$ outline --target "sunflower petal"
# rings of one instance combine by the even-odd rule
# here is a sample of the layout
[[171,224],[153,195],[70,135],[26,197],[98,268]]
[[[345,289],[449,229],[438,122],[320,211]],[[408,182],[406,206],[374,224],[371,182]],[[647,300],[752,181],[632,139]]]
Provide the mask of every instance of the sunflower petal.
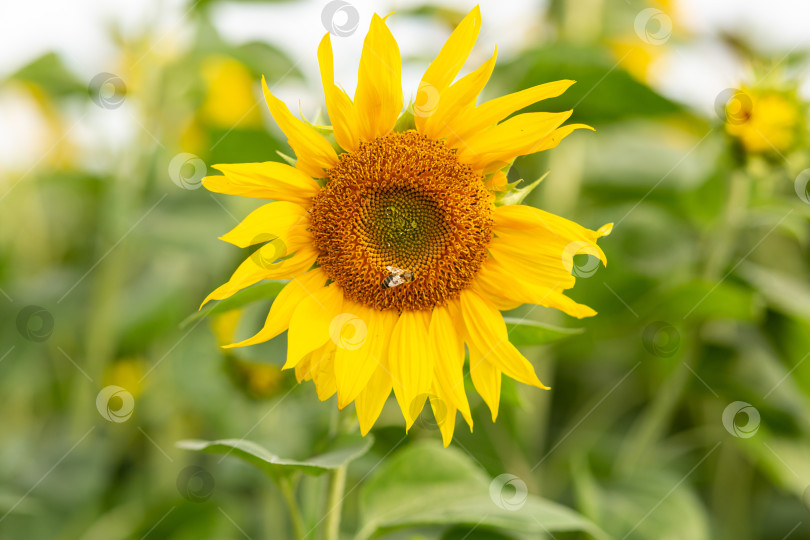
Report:
[[444,399],[450,402],[448,406],[453,405],[455,415],[455,408],[460,409],[464,418],[472,428],[473,423],[468,401],[464,390],[463,369],[465,355],[463,338],[457,332],[450,314],[446,307],[435,307],[432,313],[429,330],[431,346],[434,347],[436,358],[434,364],[435,382]]
[[[452,33],[433,62],[429,65],[420,83],[420,89],[428,94],[428,99],[437,97],[441,101],[443,92],[449,87],[466,62],[477,39],[481,26],[481,19],[480,8],[476,5],[461,22]],[[428,115],[415,115],[415,121],[417,131],[423,131]]]
[[403,98],[401,78],[401,59],[398,45],[383,19],[374,14],[369,31],[365,39],[359,67],[357,89],[355,95],[355,108],[358,118],[360,139],[369,141],[386,134],[392,130],[403,108]]
[[467,329],[466,334],[474,347],[484,355],[484,359],[495,365],[498,369],[510,377],[520,382],[546,389],[548,388],[540,382],[531,363],[509,342],[506,324],[500,312],[477,294],[469,290],[463,290],[459,296],[463,318]]
[[456,119],[464,117],[472,111],[475,106],[477,97],[481,92],[488,81],[491,75],[495,65],[497,54],[497,47],[491,58],[474,71],[456,82],[440,94],[435,110],[430,115],[426,115],[426,119],[420,131],[429,137],[435,139],[441,139],[451,136],[455,131],[455,125]]
[[460,119],[454,127],[455,133],[448,137],[448,144],[454,146],[458,140],[465,139],[485,130],[501,122],[512,114],[539,101],[559,96],[567,90],[575,82],[570,80],[560,80],[535,86],[527,89],[490,100],[477,106],[471,114]]
[[[359,304],[346,302],[343,307],[346,317],[334,320],[330,329],[332,340],[338,342],[335,358],[335,373],[337,380],[338,407],[342,409],[356,398],[363,390],[380,364],[396,320],[396,315],[390,311],[379,311]],[[342,339],[342,333],[344,326],[350,326],[354,333],[350,338]]]
[[259,243],[280,239],[286,247],[289,242],[289,232],[298,224],[306,221],[307,214],[306,210],[297,204],[282,201],[265,204],[252,212],[231,231],[220,237],[221,240],[243,248]]
[[428,327],[426,313],[417,311],[404,311],[400,315],[392,333],[389,357],[394,392],[406,421],[408,430],[418,415],[430,391],[433,377],[434,355],[432,348],[427,345]]
[[453,436],[455,428],[457,409],[451,398],[445,395],[441,389],[435,384],[434,389],[430,396],[430,404],[436,421],[441,433],[444,447],[449,446]]
[[307,354],[325,345],[329,340],[329,329],[332,319],[339,314],[343,303],[342,292],[335,284],[316,291],[301,302],[296,308],[290,320],[288,334],[287,360],[282,369],[288,369],[293,367]]
[[224,348],[230,348],[247,346],[268,341],[285,331],[289,326],[292,315],[296,308],[307,298],[323,287],[327,280],[327,276],[321,268],[315,268],[304,274],[293,279],[285,286],[274,300],[267,317],[263,328],[255,335],[243,341],[225,346]]
[[356,150],[360,141],[357,116],[354,105],[347,94],[335,84],[333,56],[330,34],[326,33],[318,48],[318,57],[327,110],[336,140],[342,149],[348,152],[352,152]]
[[492,164],[510,163],[517,156],[534,153],[539,146],[566,120],[571,116],[572,110],[561,113],[554,113],[542,112],[521,114],[511,118],[481,133],[472,136],[462,141],[459,152],[459,159],[475,168],[488,171]]
[[271,114],[288,139],[289,144],[295,153],[297,158],[296,168],[314,178],[321,178],[325,177],[324,171],[328,170],[335,166],[338,160],[336,152],[326,139],[313,128],[291,114],[287,106],[270,92],[264,77],[262,77],[264,95]]
[[380,414],[392,390],[392,380],[387,363],[387,359],[383,358],[363,390],[354,401],[362,435],[366,435],[373,426]]
[[316,182],[307,174],[289,165],[275,162],[266,162],[262,163],[220,164],[212,166],[225,174],[219,176],[208,176],[203,179],[203,186],[211,192],[251,197],[293,202],[308,207],[320,188]]
[[227,283],[223,284],[208,295],[200,307],[212,300],[222,300],[247,287],[265,279],[287,279],[292,278],[305,272],[311,268],[317,257],[317,252],[309,246],[302,246],[290,258],[277,260],[287,253],[280,250],[281,246],[276,242],[271,241],[258,249],[241,264],[233,274]]
[[470,346],[470,373],[473,384],[476,389],[490,409],[493,422],[497,419],[499,408],[499,404],[501,388],[501,371],[491,363],[482,357],[484,356],[473,346]]

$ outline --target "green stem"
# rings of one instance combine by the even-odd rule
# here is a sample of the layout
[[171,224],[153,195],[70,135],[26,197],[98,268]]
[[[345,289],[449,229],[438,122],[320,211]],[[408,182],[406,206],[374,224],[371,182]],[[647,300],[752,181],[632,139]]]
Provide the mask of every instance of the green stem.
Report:
[[305,537],[304,525],[300,509],[296,499],[292,481],[289,477],[283,476],[278,480],[278,485],[287,504],[294,532],[296,540],[303,540]]
[[330,476],[330,480],[329,497],[327,501],[327,508],[328,514],[325,531],[324,540],[339,540],[339,535],[346,476],[346,464],[334,470]]

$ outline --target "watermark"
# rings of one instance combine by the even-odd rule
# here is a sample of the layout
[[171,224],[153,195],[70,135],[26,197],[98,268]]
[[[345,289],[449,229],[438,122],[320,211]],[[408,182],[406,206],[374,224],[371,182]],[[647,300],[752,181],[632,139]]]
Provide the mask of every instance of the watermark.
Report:
[[356,350],[361,348],[365,342],[367,333],[367,326],[361,318],[351,313],[341,313],[333,318],[330,324],[329,331],[329,335],[332,340],[339,348],[347,350]]
[[213,476],[204,468],[192,465],[186,467],[180,471],[177,478],[176,485],[179,492],[184,498],[191,502],[198,503],[207,501],[211,496],[213,492],[215,484]]
[[134,412],[135,403],[133,395],[122,387],[111,385],[102,389],[97,396],[96,405],[99,414],[109,422],[122,423],[128,420]]
[[[440,99],[440,93],[436,87],[429,83],[422,81],[419,85],[414,103],[414,115],[418,117],[429,117],[435,112],[438,107]],[[424,96],[421,100],[420,96]]]
[[253,252],[250,257],[255,265],[266,270],[274,270],[284,264],[284,258],[287,253],[287,248],[285,242],[279,237],[270,233],[263,233],[255,237],[249,245],[264,244]]
[[740,125],[745,123],[750,119],[753,109],[753,101],[747,93],[741,90],[733,88],[727,88],[720,92],[715,100],[715,112],[722,121],[728,124],[735,125]]
[[41,306],[29,305],[22,309],[18,314],[16,320],[16,326],[20,335],[27,340],[33,342],[45,342],[51,335],[54,328],[54,319],[51,313]]
[[490,497],[494,504],[502,509],[510,511],[516,511],[523,507],[528,497],[528,490],[526,484],[519,477],[506,473],[495,477],[490,484],[489,491]]
[[655,8],[647,8],[638,13],[634,21],[634,26],[635,32],[640,39],[646,43],[654,45],[661,45],[667,42],[671,36],[673,27],[672,19],[664,12]]
[[194,154],[186,153],[179,153],[173,157],[169,164],[168,173],[173,183],[182,189],[191,190],[195,190],[201,187],[203,178],[207,175],[207,167],[203,160]]
[[[725,429],[732,435],[739,438],[749,438],[754,436],[758,430],[760,423],[760,414],[758,410],[749,403],[741,401],[735,401],[728,405],[724,410],[722,416],[722,422]],[[739,420],[741,414],[745,417],[745,423],[741,424]]]
[[642,341],[643,345],[648,352],[656,356],[664,358],[673,356],[679,348],[680,344],[680,334],[675,327],[665,322],[658,321],[652,323],[645,327],[642,336]]
[[805,169],[798,174],[794,182],[794,188],[797,195],[805,204],[810,204],[810,169]]
[[574,241],[567,245],[562,254],[562,263],[567,272],[577,277],[586,278],[593,276],[599,268],[600,262],[599,251],[596,247],[589,243],[584,241]]
[[98,106],[105,109],[115,109],[121,106],[125,100],[127,90],[124,81],[119,77],[110,73],[102,72],[93,77],[89,83],[88,88],[88,92],[92,101]]
[[323,26],[327,32],[338,37],[346,37],[350,36],[357,30],[360,18],[358,10],[351,4],[342,0],[332,0],[326,4],[321,13],[321,19]]
[[[426,430],[433,430],[438,429],[446,420],[455,421],[455,419],[449,419],[449,409],[445,401],[433,394],[420,394],[411,403],[409,407],[411,418],[414,418],[414,425]],[[424,407],[428,402],[431,407]]]
[[804,491],[802,497],[802,502],[804,503],[805,507],[809,512],[810,510],[810,485],[808,485],[806,489]]

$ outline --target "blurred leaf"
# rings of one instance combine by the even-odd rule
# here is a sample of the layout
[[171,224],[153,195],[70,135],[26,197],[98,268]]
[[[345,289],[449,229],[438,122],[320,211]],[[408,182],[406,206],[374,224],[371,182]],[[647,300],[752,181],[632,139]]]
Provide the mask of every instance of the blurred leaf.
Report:
[[88,98],[88,85],[80,80],[67,68],[62,60],[57,54],[50,52],[36,59],[11,75],[8,79],[35,84],[52,97],[64,97],[72,95],[83,95]]
[[267,43],[254,41],[243,44],[231,50],[231,54],[251,69],[254,73],[265,75],[268,79],[268,84],[272,84],[274,79],[301,79],[303,76],[296,63],[280,49]]
[[559,327],[535,321],[505,317],[510,342],[519,347],[528,346],[542,345],[555,342],[583,332],[583,328],[569,328]]
[[743,321],[754,321],[761,312],[761,307],[754,293],[748,288],[727,280],[717,284],[704,281],[694,281],[679,285],[665,292],[662,299],[658,305],[652,312],[657,317],[673,323],[681,320],[731,319]]
[[597,523],[608,532],[611,538],[624,538],[631,540],[701,540],[710,538],[706,515],[699,500],[686,485],[682,485],[682,476],[659,471],[648,471],[643,474],[621,480],[608,486],[596,489],[596,505],[599,517]]
[[179,326],[183,328],[196,321],[207,316],[219,314],[236,309],[241,308],[251,303],[262,300],[274,299],[286,285],[288,281],[274,280],[269,280],[265,282],[242,290],[230,297],[212,305],[209,305],[187,317]]
[[753,263],[747,262],[740,266],[738,273],[764,296],[770,305],[786,314],[795,316],[810,322],[810,287],[804,282],[787,275]]
[[[533,49],[519,56],[512,62],[501,65],[502,76],[505,80],[514,81],[513,88],[525,88],[554,80],[571,79],[578,82],[563,95],[554,99],[552,110],[574,109],[573,121],[582,121],[591,125],[613,122],[630,117],[652,116],[685,113],[683,107],[664,97],[635,79],[627,72],[621,68],[619,63],[602,48],[557,43],[537,49]],[[549,110],[549,106],[545,101],[529,110]]]
[[[598,537],[601,533],[595,526],[574,511],[545,499],[523,493],[513,486],[491,484],[490,479],[463,453],[453,448],[442,449],[438,444],[424,442],[412,445],[399,452],[380,467],[364,487],[361,496],[361,509],[363,526],[357,538],[368,539],[385,530],[418,525],[463,524],[483,528],[487,527],[538,535],[551,531],[586,531]],[[516,498],[507,494],[509,489],[516,491]],[[491,497],[493,485],[498,501]]]
[[274,479],[294,471],[299,471],[312,475],[318,475],[345,465],[366,453],[373,443],[373,436],[362,437],[358,434],[348,434],[338,437],[329,444],[327,450],[310,458],[303,460],[288,459],[280,457],[254,442],[241,439],[230,439],[214,441],[190,440],[179,441],[176,446],[182,449],[211,453],[230,454],[258,467]]

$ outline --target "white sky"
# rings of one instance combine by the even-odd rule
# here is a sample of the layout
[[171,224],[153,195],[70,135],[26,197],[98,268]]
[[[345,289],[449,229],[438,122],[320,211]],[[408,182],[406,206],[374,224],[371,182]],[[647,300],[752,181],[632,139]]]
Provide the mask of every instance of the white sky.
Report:
[[[115,48],[109,40],[108,28],[114,24],[133,36],[145,27],[167,38],[160,46],[182,37],[187,9],[187,0],[149,0],[127,1],[93,0],[0,0],[0,78],[47,51],[57,50],[76,72],[88,80],[97,73],[111,70]],[[792,50],[810,47],[810,0],[680,0],[676,19],[697,35],[687,46],[669,47],[655,69],[663,92],[709,113],[719,92],[739,84],[746,72],[712,37],[720,28],[744,33],[750,40],[779,57]],[[258,39],[274,43],[302,63],[297,67],[314,80],[318,80],[315,52],[324,30],[319,17],[328,0],[303,0],[298,2],[225,4],[218,7],[215,18],[222,34],[236,42]],[[497,42],[500,59],[536,39],[539,29],[535,27],[545,4],[542,0],[482,0],[481,4],[484,26],[471,61],[480,62],[489,56]],[[421,4],[422,0],[350,0],[361,16],[358,31],[346,38],[333,38],[338,81],[350,90],[356,83],[356,68],[365,31],[373,11],[384,14],[407,6]],[[431,58],[446,37],[448,29],[438,24],[427,26],[392,17],[389,23],[405,55]],[[0,95],[0,164],[26,157],[18,147],[37,138],[34,127],[27,134],[17,101]],[[300,99],[306,113],[320,105],[320,88],[296,88],[276,88],[281,97],[292,103]],[[414,92],[423,68],[406,67],[403,76],[407,96]],[[467,11],[475,2],[460,0],[443,0],[431,3]]]

